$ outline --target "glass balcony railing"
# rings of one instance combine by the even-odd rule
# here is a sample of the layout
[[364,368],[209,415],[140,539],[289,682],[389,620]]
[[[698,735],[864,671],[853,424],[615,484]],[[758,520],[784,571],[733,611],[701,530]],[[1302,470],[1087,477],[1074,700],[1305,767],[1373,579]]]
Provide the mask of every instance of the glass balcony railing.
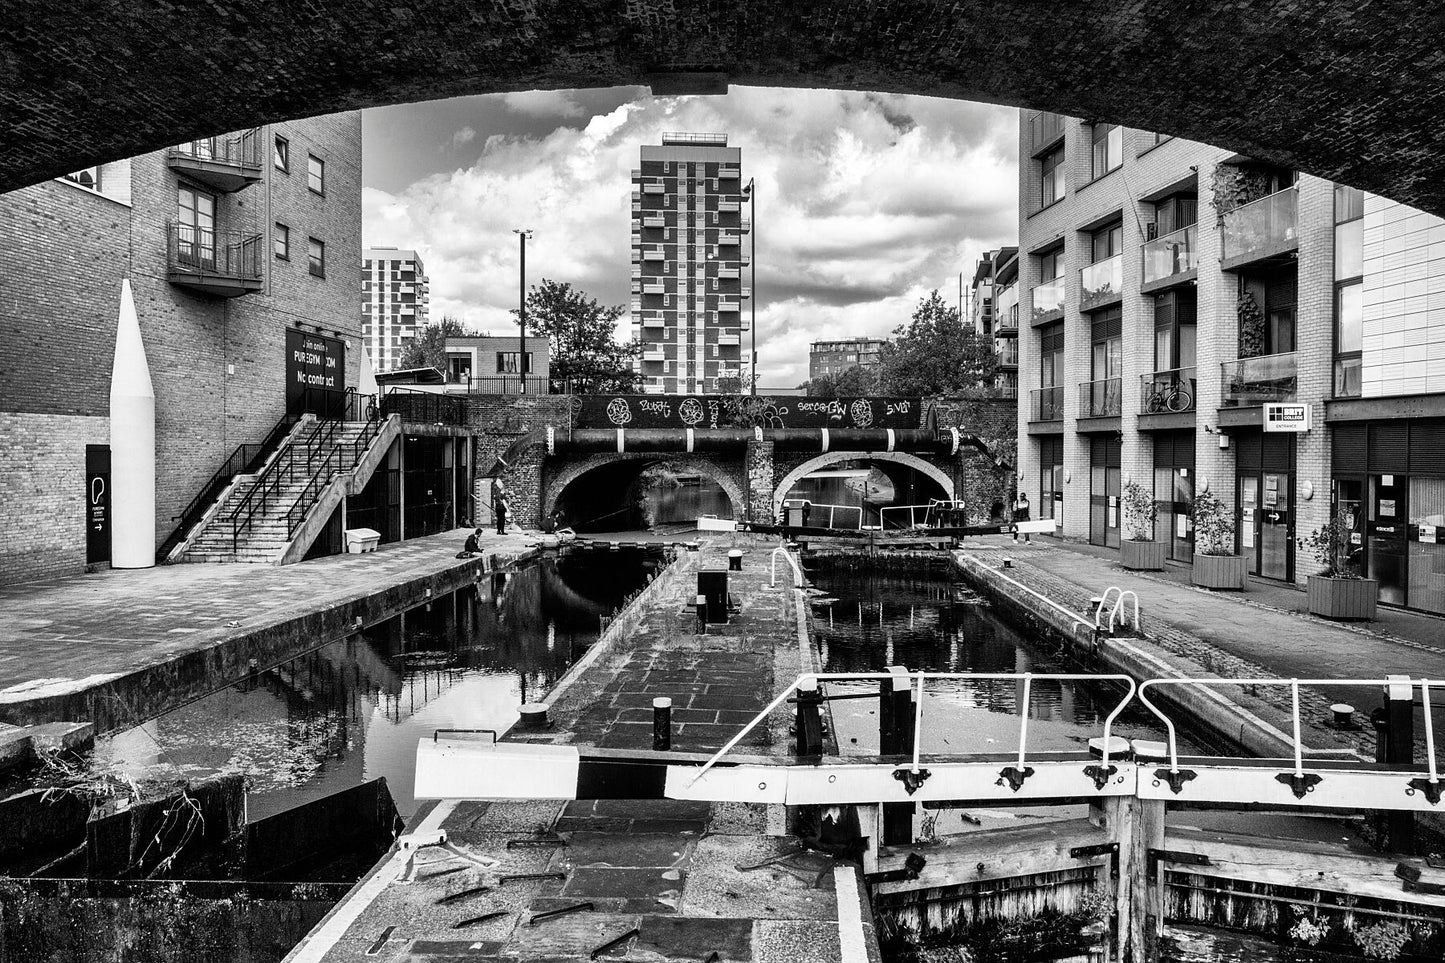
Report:
[[1019,356],[1019,347],[1017,339],[1010,338],[1006,339],[1000,339],[995,342],[997,350],[997,363],[1001,366],[1017,367]]
[[1195,270],[1198,264],[1198,229],[1197,223],[1146,242],[1143,246],[1143,284],[1148,285]]
[[1061,276],[1037,285],[1032,291],[1033,301],[1032,317],[1036,320],[1055,311],[1061,311],[1064,305],[1065,289],[1065,278]]
[[1016,331],[1018,327],[1018,291],[1016,285],[1010,285],[998,293],[997,300],[997,315],[995,321],[995,332]]
[[1030,119],[1031,145],[1031,151],[1037,151],[1058,139],[1064,132],[1065,119],[1063,115],[1045,111],[1034,114]]
[[1062,385],[1048,388],[1035,389],[1030,392],[1030,420],[1044,422],[1063,421],[1064,398]]
[[1079,384],[1080,394],[1080,405],[1079,418],[1118,417],[1121,413],[1122,378],[1109,378]]
[[1197,396],[1197,371],[1195,366],[1157,371],[1141,376],[1141,391],[1140,412],[1146,414],[1176,413],[1194,410]]
[[1230,211],[1224,215],[1221,258],[1223,267],[1231,267],[1287,252],[1297,247],[1297,190],[1291,187]]
[[1087,310],[1119,301],[1122,296],[1122,254],[1118,254],[1081,269],[1080,274],[1082,288],[1080,304],[1080,310]]
[[1266,403],[1293,401],[1297,388],[1297,365],[1295,352],[1242,359],[1222,364],[1222,406],[1227,407],[1251,406]]

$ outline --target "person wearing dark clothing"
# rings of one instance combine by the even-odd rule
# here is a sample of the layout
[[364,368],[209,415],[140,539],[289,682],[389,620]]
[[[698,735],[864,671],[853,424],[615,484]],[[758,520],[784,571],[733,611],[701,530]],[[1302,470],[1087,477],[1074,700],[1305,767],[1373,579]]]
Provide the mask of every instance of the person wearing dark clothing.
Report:
[[[1013,515],[1013,520],[1015,523],[1022,522],[1026,522],[1030,520],[1030,506],[1027,494],[1023,491],[1019,491],[1014,502]],[[1030,540],[1029,536],[1026,532],[1025,537],[1026,543]],[[1013,537],[1017,542],[1017,531],[1015,531]]]
[[479,542],[479,536],[485,531],[481,528],[476,528],[474,532],[467,537],[462,550],[456,557],[459,558],[465,558],[474,557],[481,554],[482,552]]
[[505,491],[498,491],[495,496],[493,505],[496,522],[496,530],[499,535],[506,534],[507,517],[509,505]]

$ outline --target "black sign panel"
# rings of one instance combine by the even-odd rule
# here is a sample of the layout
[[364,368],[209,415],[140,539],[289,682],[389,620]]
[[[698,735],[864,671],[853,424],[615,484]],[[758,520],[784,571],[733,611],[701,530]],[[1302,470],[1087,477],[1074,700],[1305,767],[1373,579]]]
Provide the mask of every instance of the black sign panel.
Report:
[[85,497],[87,557],[87,564],[109,562],[111,557],[110,508],[111,499],[110,486],[110,448],[104,445],[86,445],[86,486]]
[[686,428],[705,429],[762,427],[775,429],[788,428],[907,429],[920,427],[920,398],[852,397],[831,399],[796,396],[678,395],[600,395],[581,397],[576,428]]
[[297,414],[309,411],[323,412],[340,398],[345,389],[345,341],[295,329],[286,329],[286,400],[288,413]]

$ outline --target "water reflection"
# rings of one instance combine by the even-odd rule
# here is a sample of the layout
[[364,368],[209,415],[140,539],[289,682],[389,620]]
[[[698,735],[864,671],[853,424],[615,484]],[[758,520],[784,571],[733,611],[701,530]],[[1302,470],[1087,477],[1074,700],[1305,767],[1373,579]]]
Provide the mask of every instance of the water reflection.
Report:
[[597,638],[600,617],[615,610],[658,570],[661,555],[627,550],[616,552],[577,551],[541,561],[515,573],[490,576],[470,587],[424,605],[104,741],[95,752],[95,765],[116,767],[133,776],[196,778],[219,772],[243,772],[250,778],[249,815],[254,820],[378,776],[385,776],[403,817],[416,810],[412,791],[416,741],[439,728],[503,729],[515,719],[517,706],[548,691]]

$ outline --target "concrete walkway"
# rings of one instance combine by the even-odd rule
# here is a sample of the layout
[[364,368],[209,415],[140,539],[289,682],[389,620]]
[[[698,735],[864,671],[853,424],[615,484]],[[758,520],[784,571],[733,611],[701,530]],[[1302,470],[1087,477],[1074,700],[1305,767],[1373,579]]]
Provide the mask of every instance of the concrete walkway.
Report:
[[385,546],[375,553],[333,556],[281,567],[243,564],[187,564],[50,579],[0,587],[0,718],[19,715],[21,704],[72,694],[318,613],[330,612],[420,578],[522,557],[537,539],[537,535],[486,535],[484,557],[467,561],[455,559],[468,531],[457,531]]

